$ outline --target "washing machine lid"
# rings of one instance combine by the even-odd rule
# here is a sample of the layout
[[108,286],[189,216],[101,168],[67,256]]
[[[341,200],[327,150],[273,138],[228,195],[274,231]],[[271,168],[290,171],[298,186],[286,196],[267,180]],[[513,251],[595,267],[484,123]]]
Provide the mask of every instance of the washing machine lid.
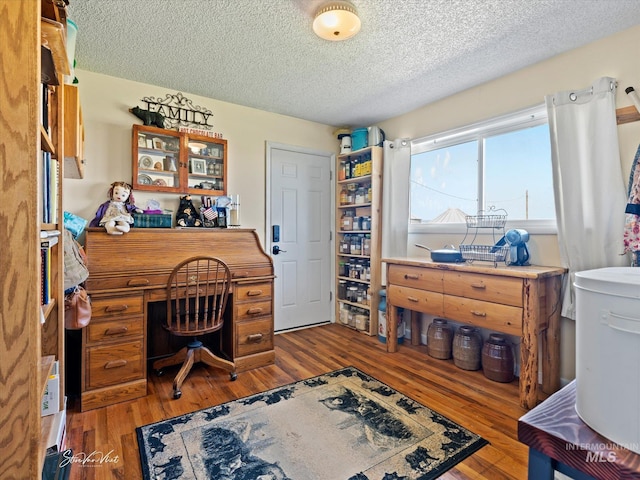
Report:
[[606,294],[640,299],[640,267],[605,267],[607,268],[596,269],[578,272],[575,275],[575,287]]

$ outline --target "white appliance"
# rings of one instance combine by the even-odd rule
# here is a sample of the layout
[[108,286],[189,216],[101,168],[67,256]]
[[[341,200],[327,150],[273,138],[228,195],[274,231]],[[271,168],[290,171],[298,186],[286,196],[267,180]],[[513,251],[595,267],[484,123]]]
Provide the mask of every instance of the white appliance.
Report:
[[352,143],[351,136],[346,134],[342,134],[337,137],[341,140],[341,149],[340,153],[343,154],[350,153],[352,149]]
[[581,419],[598,433],[623,447],[640,454],[640,267],[610,267],[575,273],[576,321],[576,410]]

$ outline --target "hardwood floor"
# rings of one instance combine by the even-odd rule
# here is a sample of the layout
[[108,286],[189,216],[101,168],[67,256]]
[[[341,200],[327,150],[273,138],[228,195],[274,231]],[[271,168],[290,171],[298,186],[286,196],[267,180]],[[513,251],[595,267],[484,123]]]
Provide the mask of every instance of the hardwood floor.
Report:
[[140,399],[82,413],[71,403],[68,414],[67,446],[73,449],[76,460],[96,452],[86,463],[73,462],[70,479],[111,479],[134,480],[142,478],[135,428],[143,425],[242,397],[347,366],[354,366],[487,439],[490,443],[443,475],[443,479],[525,479],[527,475],[527,447],[516,440],[517,419],[527,411],[519,406],[517,380],[509,384],[496,383],[485,378],[481,371],[470,372],[459,369],[450,361],[437,360],[428,356],[425,347],[400,346],[398,353],[387,354],[385,346],[376,339],[338,325],[327,325],[275,336],[276,361],[274,365],[240,373],[236,382],[230,382],[227,372],[196,366],[183,385],[181,400],[172,400],[173,369],[169,369],[163,378],[149,372],[148,396]]

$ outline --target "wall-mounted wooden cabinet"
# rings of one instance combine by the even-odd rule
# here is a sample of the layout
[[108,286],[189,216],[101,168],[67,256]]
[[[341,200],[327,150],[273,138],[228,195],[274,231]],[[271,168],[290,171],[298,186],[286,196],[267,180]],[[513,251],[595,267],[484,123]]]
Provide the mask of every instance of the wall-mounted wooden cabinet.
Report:
[[79,179],[84,177],[84,130],[78,86],[65,84],[64,89],[65,116],[64,135],[64,151],[65,177]]
[[227,140],[140,125],[134,125],[132,144],[133,187],[137,190],[155,191],[171,193],[216,196],[225,195],[227,190]]

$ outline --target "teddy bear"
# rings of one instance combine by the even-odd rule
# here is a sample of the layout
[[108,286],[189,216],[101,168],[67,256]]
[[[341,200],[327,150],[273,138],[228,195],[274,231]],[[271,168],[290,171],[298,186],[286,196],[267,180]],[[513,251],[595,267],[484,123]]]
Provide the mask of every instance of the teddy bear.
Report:
[[193,203],[190,195],[181,196],[176,218],[176,222],[178,226],[187,227],[198,227],[202,226],[202,222],[199,216],[198,212]]
[[112,183],[108,191],[108,200],[99,206],[95,218],[91,221],[90,226],[94,227],[103,226],[108,234],[115,235],[122,235],[130,230],[130,227],[134,222],[131,212],[142,213],[142,210],[136,207],[132,193],[132,186],[125,182],[117,181]]

